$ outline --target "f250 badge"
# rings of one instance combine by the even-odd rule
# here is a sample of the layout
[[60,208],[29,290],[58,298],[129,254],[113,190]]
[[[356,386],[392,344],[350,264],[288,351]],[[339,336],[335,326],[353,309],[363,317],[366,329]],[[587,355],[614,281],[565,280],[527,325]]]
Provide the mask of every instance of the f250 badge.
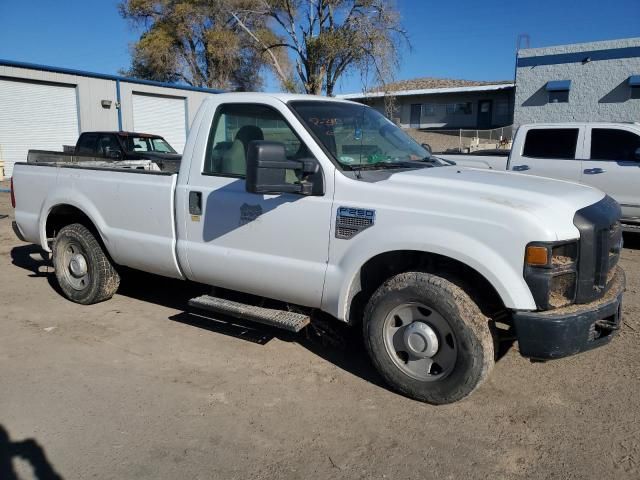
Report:
[[350,207],[340,206],[337,211],[335,234],[336,238],[343,239],[350,239],[358,233],[374,225],[376,214],[375,210],[365,209],[354,207]]

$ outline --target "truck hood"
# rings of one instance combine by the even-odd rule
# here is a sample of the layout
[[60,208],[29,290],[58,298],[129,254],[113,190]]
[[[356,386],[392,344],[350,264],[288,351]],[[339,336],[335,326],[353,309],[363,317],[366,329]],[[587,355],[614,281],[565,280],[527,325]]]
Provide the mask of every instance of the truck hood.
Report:
[[548,239],[566,239],[578,237],[579,233],[573,224],[573,218],[577,210],[597,202],[604,197],[604,193],[594,188],[570,182],[510,172],[452,166],[417,169],[406,171],[362,171],[362,180],[375,182],[388,191],[385,200],[396,199],[406,205],[415,205],[417,199],[427,202],[428,208],[447,208],[447,213],[460,216],[498,218],[508,221],[517,218],[529,217],[530,223],[536,223]]

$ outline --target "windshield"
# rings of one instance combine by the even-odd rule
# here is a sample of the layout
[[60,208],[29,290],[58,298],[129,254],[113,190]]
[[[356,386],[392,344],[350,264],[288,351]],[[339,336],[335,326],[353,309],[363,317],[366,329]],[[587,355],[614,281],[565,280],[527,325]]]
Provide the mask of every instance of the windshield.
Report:
[[127,151],[134,152],[147,152],[170,153],[177,153],[162,137],[152,137],[128,136],[126,139]]
[[428,151],[375,109],[362,105],[351,103],[311,101],[290,102],[292,107],[324,146],[342,166],[350,169],[371,166],[412,166],[406,162],[425,161],[435,161]]

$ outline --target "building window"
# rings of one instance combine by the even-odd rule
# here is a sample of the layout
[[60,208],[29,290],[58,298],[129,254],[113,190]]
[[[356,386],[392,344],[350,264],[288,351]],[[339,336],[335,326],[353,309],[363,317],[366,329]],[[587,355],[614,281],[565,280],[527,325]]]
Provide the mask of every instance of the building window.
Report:
[[568,103],[569,97],[569,91],[553,91],[549,92],[549,103]]
[[628,81],[630,88],[631,92],[630,93],[630,98],[633,99],[640,99],[640,75],[633,75],[629,77]]
[[425,116],[435,116],[436,114],[436,105],[431,103],[426,103],[428,104],[423,104],[422,109],[422,114]]
[[576,150],[577,141],[579,129],[554,129],[534,128],[527,132],[522,156],[536,158],[561,159],[574,159]]
[[569,93],[571,85],[571,80],[561,80],[557,81],[551,81],[547,82],[546,87],[548,94],[548,99],[549,103],[568,103],[569,99]]
[[471,102],[466,102],[462,103],[452,103],[446,104],[446,113],[450,115],[467,115],[472,113]]
[[507,100],[500,100],[496,102],[496,115],[505,117],[509,116],[510,112],[510,102]]

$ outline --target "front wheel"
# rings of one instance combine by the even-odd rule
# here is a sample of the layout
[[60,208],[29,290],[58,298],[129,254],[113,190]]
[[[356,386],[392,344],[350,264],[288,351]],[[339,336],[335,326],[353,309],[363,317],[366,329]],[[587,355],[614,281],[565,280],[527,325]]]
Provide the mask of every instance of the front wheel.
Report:
[[372,296],[365,310],[363,326],[364,330],[364,342],[373,364],[389,384],[395,389],[412,398],[432,404],[443,404],[455,402],[469,395],[485,380],[494,364],[493,340],[487,319],[468,295],[454,283],[435,275],[418,272],[408,272],[394,276],[382,285]]
[[53,248],[53,262],[58,283],[67,298],[77,303],[88,305],[96,303],[109,299],[115,294],[120,282],[120,278],[102,247],[90,230],[81,224],[73,224],[63,227],[57,234]]

